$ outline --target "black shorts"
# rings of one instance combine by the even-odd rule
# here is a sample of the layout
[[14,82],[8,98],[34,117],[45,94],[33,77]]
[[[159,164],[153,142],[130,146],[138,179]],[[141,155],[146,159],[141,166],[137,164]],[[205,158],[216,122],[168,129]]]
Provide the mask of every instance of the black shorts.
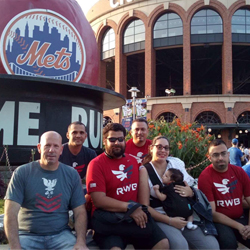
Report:
[[97,221],[93,217],[93,223],[94,231],[96,227],[101,227],[105,230],[105,234],[100,234],[102,233],[95,232],[94,239],[100,248],[101,249],[110,249],[113,247],[118,247],[124,250],[128,244],[132,244],[135,249],[152,249],[157,243],[166,238],[165,233],[160,229],[150,215],[145,229],[140,228],[134,221],[130,223],[125,221],[114,225],[109,224],[109,225],[103,223],[99,221]]

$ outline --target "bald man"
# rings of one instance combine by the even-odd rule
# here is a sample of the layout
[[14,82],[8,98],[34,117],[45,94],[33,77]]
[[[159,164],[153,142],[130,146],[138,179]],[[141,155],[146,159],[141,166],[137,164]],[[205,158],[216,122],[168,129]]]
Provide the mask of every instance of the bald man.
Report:
[[[85,202],[80,178],[76,170],[58,161],[59,157],[62,152],[62,138],[56,131],[48,131],[43,134],[37,147],[40,154],[40,160],[23,165],[17,168],[13,174],[5,197],[5,205],[4,228],[10,245],[10,249],[70,249],[86,249],[85,237],[86,231],[86,212],[84,204]],[[77,234],[77,238],[72,234],[68,225],[68,212],[69,208],[73,210],[75,221],[75,229]]]

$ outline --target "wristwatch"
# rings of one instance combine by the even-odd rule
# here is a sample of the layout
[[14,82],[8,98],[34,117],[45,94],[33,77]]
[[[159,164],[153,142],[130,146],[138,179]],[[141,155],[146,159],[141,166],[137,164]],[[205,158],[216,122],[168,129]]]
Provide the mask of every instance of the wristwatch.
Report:
[[130,202],[127,207],[127,211],[128,211],[137,203],[134,202]]

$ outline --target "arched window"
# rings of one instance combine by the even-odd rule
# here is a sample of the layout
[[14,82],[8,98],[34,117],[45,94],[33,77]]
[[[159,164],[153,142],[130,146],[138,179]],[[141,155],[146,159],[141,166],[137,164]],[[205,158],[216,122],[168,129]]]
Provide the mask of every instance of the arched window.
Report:
[[[239,43],[239,42],[248,43],[250,42],[250,11],[246,9],[238,9],[234,14],[232,18],[231,24],[232,28],[232,42]],[[239,35],[241,34],[246,34],[244,35]]]
[[232,33],[237,33],[250,34],[250,11],[246,9],[238,9],[234,14],[232,18]]
[[112,57],[115,55],[115,34],[113,29],[111,27],[110,29],[106,31],[103,37],[102,46],[102,59],[104,59]]
[[162,119],[160,118],[164,117],[164,120],[169,123],[172,122],[175,117],[178,118],[174,113],[170,112],[166,112],[161,114],[156,118],[158,119]]
[[250,123],[250,111],[246,111],[242,113],[238,116],[237,121],[237,122],[242,124],[243,123]]
[[124,35],[124,53],[132,52],[135,51],[145,49],[145,28],[144,23],[140,20],[134,20],[129,24],[125,30]]
[[[194,15],[191,21],[191,43],[203,43],[218,42],[222,42],[223,40],[223,28],[222,19],[218,13],[213,10],[209,9],[203,9],[194,14]],[[218,34],[216,35],[210,35],[212,34]]]
[[183,25],[180,16],[175,13],[167,13],[163,15],[156,21],[156,22],[154,26],[154,32],[153,36],[154,40],[154,47],[159,47],[183,44]]
[[201,113],[196,117],[195,121],[201,124],[216,124],[221,123],[221,121],[218,115],[215,113],[211,111],[206,111]]

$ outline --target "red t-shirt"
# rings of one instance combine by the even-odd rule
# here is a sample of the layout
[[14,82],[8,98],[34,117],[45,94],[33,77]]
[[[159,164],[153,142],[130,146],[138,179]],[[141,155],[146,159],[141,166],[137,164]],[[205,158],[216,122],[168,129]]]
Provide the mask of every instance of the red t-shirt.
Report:
[[142,162],[142,160],[148,153],[149,147],[152,143],[152,141],[148,139],[146,139],[146,143],[141,147],[136,146],[133,142],[133,139],[131,139],[126,142],[126,148],[125,152],[130,155],[136,158],[137,161],[140,166]]
[[199,189],[205,194],[210,202],[214,201],[216,206],[216,211],[221,213],[233,219],[239,218],[243,213],[242,200],[243,194],[246,198],[250,196],[250,183],[249,178],[243,169],[240,167],[229,164],[226,172],[221,173],[214,170],[212,164],[207,167],[199,176],[198,185]]
[[[137,202],[138,187],[139,179],[139,175],[138,164],[134,158],[126,154],[120,159],[111,159],[104,154],[106,153],[103,153],[91,161],[88,167],[87,174],[86,182],[87,186],[87,190],[89,194],[93,192],[102,192],[106,193],[106,196],[113,198],[117,200],[123,201],[127,202],[131,200]],[[92,212],[96,209],[93,204],[93,208]]]

